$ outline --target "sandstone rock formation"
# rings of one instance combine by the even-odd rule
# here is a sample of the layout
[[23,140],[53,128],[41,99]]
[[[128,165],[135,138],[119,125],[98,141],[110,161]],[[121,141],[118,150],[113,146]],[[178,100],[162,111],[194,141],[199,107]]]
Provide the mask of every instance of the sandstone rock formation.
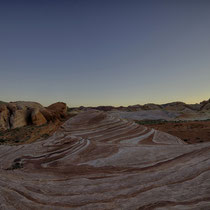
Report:
[[186,104],[182,102],[175,102],[163,104],[158,104],[150,103],[143,105],[139,105],[139,104],[126,107],[121,106],[119,107],[107,106],[89,107],[81,107],[78,109],[82,110],[80,109],[86,110],[87,108],[91,109],[90,108],[102,111],[117,111],[115,110],[122,111],[134,111],[151,110],[155,110],[174,111],[195,111],[210,110],[210,98],[209,100],[201,102],[200,104]]
[[40,110],[36,108],[37,109],[34,109],[31,113],[31,121],[33,125],[39,126],[44,124],[48,122],[47,121],[43,115],[40,111]]
[[43,141],[38,141],[31,144],[15,146],[0,145],[0,209],[51,209],[55,210],[74,209],[101,210],[114,209],[118,210],[137,209],[172,209],[209,209],[210,205],[210,143],[206,143],[190,145],[186,144],[178,138],[159,131],[138,125],[130,121],[124,120],[107,113],[92,110],[84,112],[69,120],[51,137]]
[[46,109],[50,112],[55,116],[55,118],[61,119],[65,117],[66,117],[67,111],[67,105],[65,103],[61,102],[56,102],[58,103],[55,103],[47,107]]
[[200,104],[201,106],[201,110],[210,110],[210,98],[209,100],[201,102]]
[[17,101],[19,102],[1,103],[0,104],[0,130],[12,129],[32,124],[35,125],[42,125],[50,121],[60,120],[67,115],[67,107],[65,103],[58,102],[58,103],[53,104],[48,107],[44,108],[41,104],[35,102],[31,102]]
[[14,112],[13,111],[10,117],[10,121],[11,129],[12,129],[25,126],[29,124],[29,122],[30,110],[24,109],[18,110],[20,109],[15,109]]
[[160,105],[149,103],[150,104],[146,104],[142,106],[142,110],[158,110],[162,109],[162,106]]
[[0,104],[0,130],[6,130],[10,128],[10,124],[9,121],[10,113],[6,105],[7,104]]
[[[182,121],[191,120],[189,121],[198,120],[206,120],[210,119],[210,100],[206,101],[204,101],[199,104],[186,104],[182,102],[174,102],[160,105],[154,104],[146,104],[142,106],[141,105],[137,105],[125,107],[115,107],[109,108],[109,112],[121,117],[128,119],[137,120],[160,120],[175,121],[184,120]],[[106,108],[103,108],[104,111],[107,111]],[[97,107],[96,108],[97,110],[101,110]]]

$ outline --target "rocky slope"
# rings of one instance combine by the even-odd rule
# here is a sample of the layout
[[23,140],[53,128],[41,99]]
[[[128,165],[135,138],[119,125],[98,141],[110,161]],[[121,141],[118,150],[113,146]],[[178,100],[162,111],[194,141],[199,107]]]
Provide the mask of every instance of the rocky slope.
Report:
[[182,102],[176,102],[165,104],[159,105],[155,104],[137,105],[125,107],[111,107],[110,106],[108,110],[106,108],[102,107],[96,107],[97,110],[103,110],[111,112],[112,113],[117,116],[119,116],[123,118],[135,120],[164,120],[171,121],[188,120],[192,121],[197,120],[205,120],[210,119],[210,100],[206,101],[204,101],[199,104],[186,104]]
[[156,104],[150,103],[143,105],[139,105],[139,104],[126,107],[121,106],[119,107],[107,106],[89,107],[80,107],[76,109],[85,109],[90,108],[95,109],[101,111],[117,111],[115,110],[122,111],[135,111],[152,110],[177,111],[184,111],[188,110],[193,111],[201,111],[210,110],[210,98],[209,100],[201,102],[200,104],[186,104],[183,102],[175,102],[164,104]]
[[144,124],[148,127],[163,131],[170,134],[178,137],[190,144],[200,143],[205,142],[210,142],[210,120],[206,121],[183,121],[179,122],[153,121],[139,121],[136,123]]
[[178,138],[162,132],[139,125],[133,122],[121,119],[105,112],[91,110],[82,113],[70,119],[51,137],[45,140],[37,141],[31,144],[16,146],[0,145],[0,209],[88,209],[92,210],[114,209],[118,210],[129,209],[210,209],[210,143],[188,145]]
[[47,122],[59,120],[65,117],[67,113],[67,107],[65,103],[60,102],[53,104],[48,107],[44,108],[41,104],[34,102],[29,102],[19,101],[17,102],[9,102],[11,103],[0,102],[0,131],[22,127],[28,125],[34,125],[39,126],[47,123]]

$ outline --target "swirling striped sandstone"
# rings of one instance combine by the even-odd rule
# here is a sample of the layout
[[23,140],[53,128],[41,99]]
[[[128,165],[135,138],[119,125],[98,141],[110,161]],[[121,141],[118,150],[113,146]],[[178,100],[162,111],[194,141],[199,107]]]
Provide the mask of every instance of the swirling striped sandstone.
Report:
[[[117,118],[99,111],[87,111],[69,120],[51,137],[44,141],[38,141],[32,144],[17,146],[0,146],[0,209],[98,209],[209,209],[210,205],[210,143],[187,145],[177,138],[167,134],[138,125],[132,122]],[[15,170],[4,170],[11,166],[15,159],[23,164],[23,168]]]

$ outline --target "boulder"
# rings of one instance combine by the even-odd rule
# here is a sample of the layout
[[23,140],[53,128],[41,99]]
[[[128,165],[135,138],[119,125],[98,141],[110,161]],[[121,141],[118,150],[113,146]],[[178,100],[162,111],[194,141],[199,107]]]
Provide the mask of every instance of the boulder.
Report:
[[45,108],[41,104],[34,102],[20,101],[16,101],[18,102],[12,102],[8,103],[4,102],[0,102],[0,130],[14,129],[15,128],[21,127],[32,124],[38,126],[42,125],[48,122],[53,121],[53,122],[61,120],[65,117],[67,116],[67,106],[65,103],[59,102],[51,105]]
[[30,111],[27,109],[18,109],[14,110],[14,111],[10,117],[10,126],[11,126],[10,128],[12,129],[25,126],[29,124],[30,118],[29,120],[30,116],[29,118],[30,114]]
[[9,117],[9,126],[7,129],[9,128],[14,129],[20,127],[26,126],[32,124],[32,112],[33,112],[33,116],[34,124],[39,125],[43,123],[46,123],[46,120],[41,114],[37,113],[37,111],[34,113],[33,111],[35,110],[41,110],[45,109],[42,105],[36,102],[18,101],[17,102],[13,102],[7,103],[7,109],[8,109],[10,114]]
[[39,126],[47,123],[47,121],[45,117],[43,115],[37,107],[36,109],[34,109],[31,113],[31,121],[33,125]]
[[46,109],[42,109],[44,110],[40,110],[40,111],[45,118],[48,122],[52,121],[56,121],[56,118],[54,114],[53,116],[53,113]]
[[49,115],[54,119],[56,119],[61,120],[61,119],[66,117],[67,115],[67,105],[65,103],[61,102],[56,102],[58,103],[55,103],[51,105],[46,108]]

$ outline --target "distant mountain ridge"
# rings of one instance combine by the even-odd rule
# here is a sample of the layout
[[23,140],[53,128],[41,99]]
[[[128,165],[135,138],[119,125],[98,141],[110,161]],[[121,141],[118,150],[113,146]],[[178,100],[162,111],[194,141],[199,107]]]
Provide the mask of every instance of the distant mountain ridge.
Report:
[[[128,119],[139,120],[149,119],[178,120],[200,120],[210,119],[210,99],[197,104],[187,104],[183,102],[174,102],[163,104],[158,104],[150,103],[143,105],[133,105],[125,107],[121,106],[117,107],[111,106],[85,107],[71,108],[71,110],[79,111],[83,111],[91,109],[108,112],[119,115]],[[7,102],[0,101],[0,130],[12,129],[28,125],[34,125],[39,126],[51,121],[58,120],[65,116],[67,112],[67,104],[60,102],[56,103],[47,107],[44,107],[40,104],[36,102],[22,101],[11,102],[7,103]]]
[[128,107],[122,106],[117,107],[111,106],[106,106],[88,107],[84,107],[82,106],[74,109],[84,110],[82,109],[94,109],[102,111],[112,111],[116,110],[123,111],[133,111],[152,110],[161,110],[178,111],[182,111],[186,109],[195,111],[210,110],[210,98],[209,100],[203,101],[199,103],[193,104],[185,104],[187,103],[176,101],[178,102],[173,102],[164,104],[160,104],[150,103],[142,105],[139,104],[127,106]]

